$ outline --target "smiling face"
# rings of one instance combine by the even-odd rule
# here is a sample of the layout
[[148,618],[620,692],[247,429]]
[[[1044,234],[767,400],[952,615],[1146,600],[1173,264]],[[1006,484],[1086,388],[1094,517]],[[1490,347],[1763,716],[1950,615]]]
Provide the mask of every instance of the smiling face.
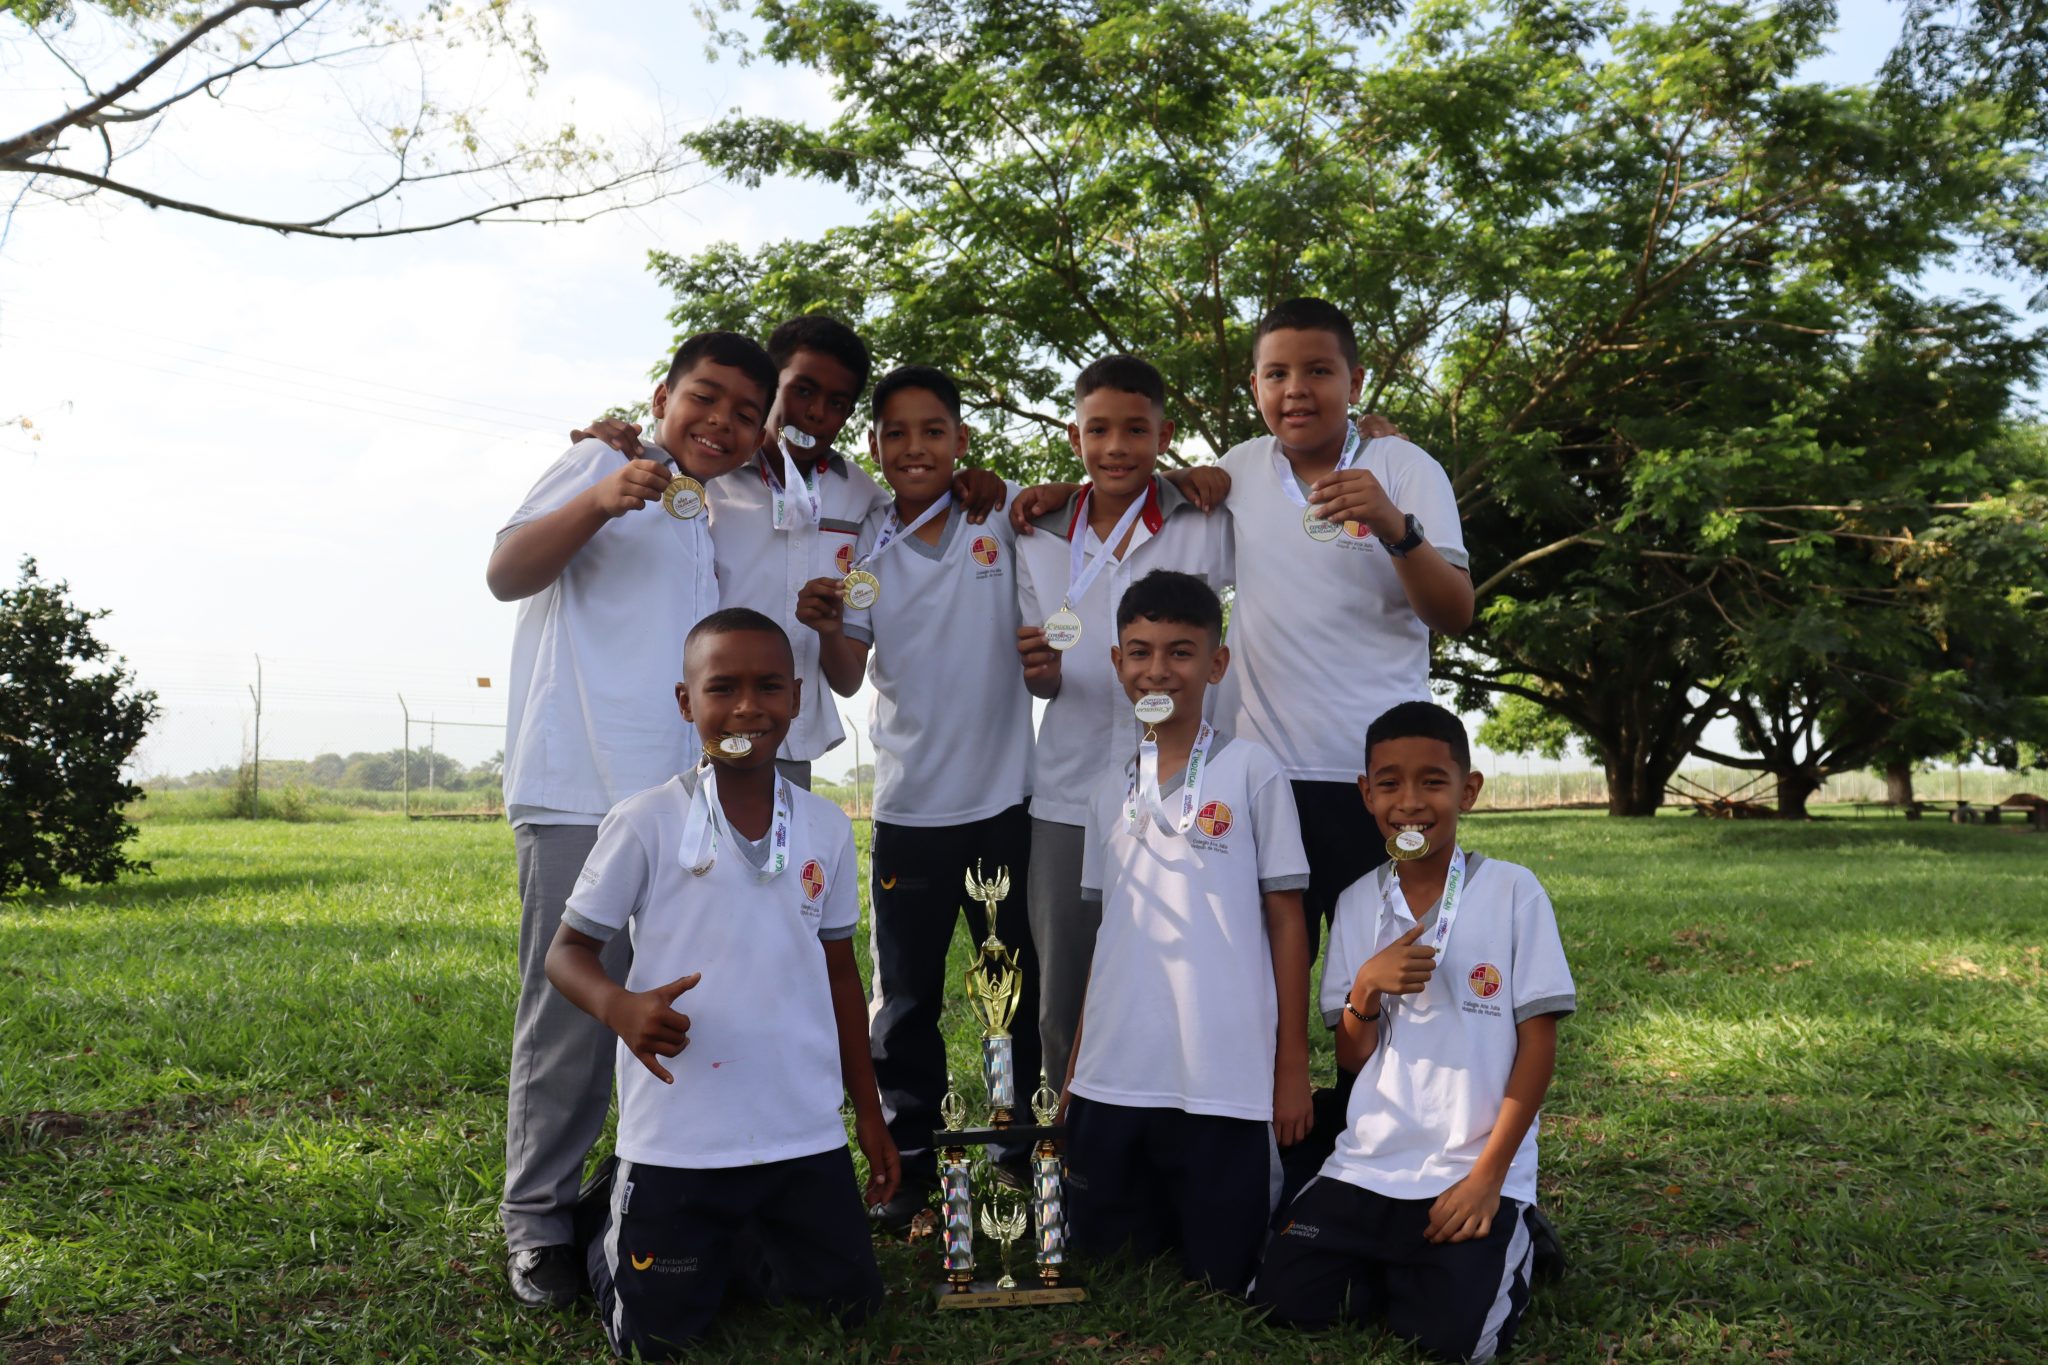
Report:
[[1326,330],[1281,328],[1260,337],[1255,348],[1252,384],[1255,401],[1265,424],[1287,451],[1317,452],[1335,443],[1339,449],[1349,420],[1348,407],[1359,399],[1366,372],[1347,363],[1335,333]]
[[[816,440],[811,452],[821,456],[834,443],[855,409],[860,387],[853,372],[839,359],[811,348],[798,348],[781,370],[778,394],[766,425],[770,438],[778,435],[784,425],[793,424]],[[791,454],[802,460],[806,453],[792,445]]]
[[1472,809],[1483,784],[1482,774],[1462,768],[1448,742],[1419,735],[1379,741],[1368,756],[1369,771],[1359,779],[1360,790],[1384,838],[1412,828],[1423,834],[1432,853],[1455,845],[1458,815]]
[[725,765],[744,770],[770,765],[800,707],[800,680],[795,676],[792,653],[786,637],[766,630],[734,630],[701,635],[692,640],[685,654],[685,679],[676,690],[679,707],[705,744],[713,745],[726,734],[741,734],[752,741],[751,753]]
[[731,471],[750,457],[760,444],[768,399],[757,382],[740,369],[703,357],[671,383],[657,383],[651,401],[656,443],[675,458],[692,477],[705,481]]
[[1096,388],[1078,402],[1075,422],[1068,426],[1069,441],[1096,487],[1106,496],[1125,497],[1142,490],[1152,478],[1159,458],[1171,442],[1174,427],[1147,396],[1111,387]]
[[900,501],[922,506],[936,500],[951,486],[957,461],[967,451],[968,433],[937,394],[925,389],[907,385],[888,395],[871,436],[871,447],[886,481]]
[[1112,647],[1113,666],[1130,701],[1150,693],[1164,693],[1174,699],[1173,723],[1191,727],[1199,722],[1206,688],[1220,681],[1227,669],[1229,652],[1206,627],[1174,620],[1154,620],[1139,615],[1121,629],[1118,643]]

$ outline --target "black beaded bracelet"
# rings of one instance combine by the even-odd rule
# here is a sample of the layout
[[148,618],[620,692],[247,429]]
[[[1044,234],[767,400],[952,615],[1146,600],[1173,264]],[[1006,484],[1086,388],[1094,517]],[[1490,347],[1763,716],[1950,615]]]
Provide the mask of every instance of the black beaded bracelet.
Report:
[[1362,1013],[1353,1006],[1347,993],[1344,1002],[1345,1011],[1362,1022],[1372,1023],[1380,1019],[1382,1013],[1377,1011],[1369,1015]]

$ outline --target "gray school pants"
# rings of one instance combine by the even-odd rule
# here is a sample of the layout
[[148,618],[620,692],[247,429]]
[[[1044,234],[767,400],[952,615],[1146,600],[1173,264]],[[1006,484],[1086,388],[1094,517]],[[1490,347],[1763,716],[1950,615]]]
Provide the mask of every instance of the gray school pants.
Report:
[[[572,1214],[586,1157],[601,1133],[611,1100],[615,1035],[556,991],[544,975],[544,958],[598,831],[595,825],[519,825],[514,829],[522,915],[518,951],[520,983],[516,1007],[506,1130],[506,1174],[501,1216],[509,1251],[573,1243]],[[621,932],[607,944],[600,958],[612,979],[624,982],[631,959],[629,936]]]
[[1085,828],[1032,818],[1027,905],[1039,971],[1039,1024],[1043,1063],[1054,1089],[1062,1088],[1080,1018],[1101,916],[1100,903],[1081,901],[1080,887]]

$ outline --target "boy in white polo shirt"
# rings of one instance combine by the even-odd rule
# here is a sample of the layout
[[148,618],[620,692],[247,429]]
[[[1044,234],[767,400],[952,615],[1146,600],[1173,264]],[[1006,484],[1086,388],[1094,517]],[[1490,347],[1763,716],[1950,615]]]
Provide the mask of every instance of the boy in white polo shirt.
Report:
[[[602,1128],[612,1089],[610,1038],[546,986],[541,962],[604,814],[630,794],[665,781],[693,758],[669,699],[683,663],[685,633],[719,604],[704,498],[758,446],[777,377],[772,361],[755,341],[714,331],[687,339],[651,398],[659,439],[626,464],[598,441],[582,440],[548,469],[500,533],[486,575],[494,596],[520,602],[514,637],[503,789],[515,837],[521,907],[520,976],[508,1100],[505,1185],[501,1211],[515,1296],[530,1306],[564,1306],[580,1294],[584,1278],[572,1244],[572,1210],[585,1157]],[[629,956],[622,941],[605,960],[621,976]]]
[[[802,699],[787,639],[770,619],[741,607],[707,616],[689,635],[684,681],[674,689],[690,737],[708,763],[625,800],[607,816],[547,956],[547,975],[561,993],[616,1035],[621,1111],[608,1211],[587,1256],[603,1326],[618,1355],[669,1360],[707,1331],[729,1287],[813,1302],[853,1323],[881,1304],[883,1292],[839,1112],[842,1093],[853,1101],[857,1139],[869,1164],[868,1197],[878,1202],[892,1195],[898,1170],[867,1056],[865,1009],[851,941],[859,913],[850,821],[836,805],[792,786],[772,762]],[[599,953],[624,930],[635,950],[624,987],[608,977]]]
[[1460,849],[1457,817],[1471,808],[1482,786],[1459,718],[1430,702],[1407,702],[1389,709],[1369,727],[1360,789],[1395,861],[1349,887],[1338,900],[1320,999],[1337,1036],[1338,1065],[1359,1074],[1349,1100],[1346,1129],[1319,1175],[1294,1199],[1267,1250],[1253,1297],[1277,1321],[1318,1328],[1339,1320],[1377,1321],[1438,1357],[1484,1361],[1509,1347],[1529,1298],[1539,1112],[1554,1070],[1558,1019],[1575,1010],[1575,991],[1548,896],[1530,870]]
[[1019,650],[1027,689],[1048,702],[1039,726],[1031,805],[1030,923],[1041,972],[1038,1020],[1046,1067],[1055,1080],[1066,1073],[1095,941],[1097,908],[1081,899],[1081,871],[1089,794],[1130,760],[1134,738],[1127,701],[1112,662],[1117,604],[1132,583],[1162,567],[1195,574],[1219,589],[1231,579],[1229,519],[1204,513],[1190,497],[1213,503],[1226,486],[1213,470],[1183,471],[1189,490],[1156,473],[1158,458],[1171,444],[1175,424],[1166,418],[1164,380],[1151,364],[1132,356],[1110,356],[1090,364],[1076,379],[1076,416],[1068,436],[1091,481],[1077,488],[1054,486],[1059,503],[1027,524],[1018,545]]
[[[816,631],[824,676],[841,696],[856,693],[871,657],[876,696],[871,730],[876,766],[872,868],[872,1057],[892,1135],[903,1158],[904,1180],[897,1198],[875,1212],[878,1225],[903,1230],[938,1183],[931,1142],[948,1076],[941,1025],[948,957],[970,870],[1008,869],[1012,891],[999,909],[995,932],[1016,951],[1022,974],[1014,1057],[1017,1077],[1035,1085],[1041,1063],[1035,1027],[1038,974],[1027,916],[1031,702],[1016,664],[1015,534],[1005,519],[971,526],[953,505],[955,467],[969,445],[957,386],[939,369],[907,365],[885,376],[874,389],[871,451],[896,499],[868,516],[847,575],[815,579],[798,599],[798,617]],[[996,1175],[1026,1188],[1028,1148],[993,1152]],[[970,940],[978,942],[987,928],[970,920]]]
[[1099,782],[1089,809],[1082,884],[1102,911],[1068,1093],[1068,1215],[1077,1253],[1102,1255],[1129,1244],[1142,1256],[1175,1250],[1188,1277],[1236,1293],[1250,1280],[1278,1192],[1278,1145],[1299,1141],[1311,1121],[1307,1033],[1308,963],[1299,900],[1307,875],[1291,798],[1276,760],[1262,745],[1214,731],[1201,717],[1204,693],[1228,668],[1219,598],[1200,578],[1157,570],[1129,589],[1119,604],[1115,663],[1128,701],[1145,721],[1135,769]]
[[1383,860],[1360,815],[1353,782],[1357,730],[1342,717],[1371,718],[1401,700],[1427,700],[1431,632],[1456,635],[1470,626],[1474,599],[1455,496],[1443,468],[1425,452],[1397,436],[1363,440],[1347,416],[1365,382],[1351,321],[1322,299],[1295,299],[1275,307],[1259,322],[1251,385],[1269,436],[1238,444],[1220,462],[1230,478],[1237,594],[1229,635],[1234,664],[1220,691],[1216,712],[1226,726],[1274,751],[1291,779],[1312,874],[1304,902],[1312,954],[1340,891]]
[[[804,585],[823,574],[844,575],[867,515],[889,504],[888,495],[861,466],[832,448],[866,388],[872,364],[867,346],[849,326],[824,314],[810,314],[784,321],[770,337],[766,347],[779,372],[779,386],[767,426],[767,440],[747,470],[712,487],[710,508],[722,602],[760,610],[786,630],[813,703],[794,724],[778,758],[785,776],[808,788],[813,763],[844,741],[844,729],[821,672],[818,637],[799,622],[795,605]],[[970,522],[979,522],[1004,503],[1002,479],[985,470],[961,470],[953,490]],[[590,433],[629,455],[636,453],[638,427],[602,419],[592,424]]]

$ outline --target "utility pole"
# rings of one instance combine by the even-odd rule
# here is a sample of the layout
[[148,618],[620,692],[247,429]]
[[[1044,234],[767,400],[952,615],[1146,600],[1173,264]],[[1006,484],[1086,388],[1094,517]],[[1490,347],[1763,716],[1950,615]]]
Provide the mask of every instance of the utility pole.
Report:
[[860,774],[861,762],[861,731],[854,727],[852,734],[855,756],[853,775],[855,818],[859,816],[862,806],[862,786]]
[[429,768],[429,792],[435,790],[436,780],[435,764],[437,749],[437,716],[430,713]]
[[250,819],[260,815],[262,680],[261,655],[255,655],[256,683],[249,690],[255,707],[254,736],[252,767],[253,771],[251,813]]
[[410,716],[402,693],[397,693],[404,721],[401,754],[402,788],[402,811],[409,819]]

